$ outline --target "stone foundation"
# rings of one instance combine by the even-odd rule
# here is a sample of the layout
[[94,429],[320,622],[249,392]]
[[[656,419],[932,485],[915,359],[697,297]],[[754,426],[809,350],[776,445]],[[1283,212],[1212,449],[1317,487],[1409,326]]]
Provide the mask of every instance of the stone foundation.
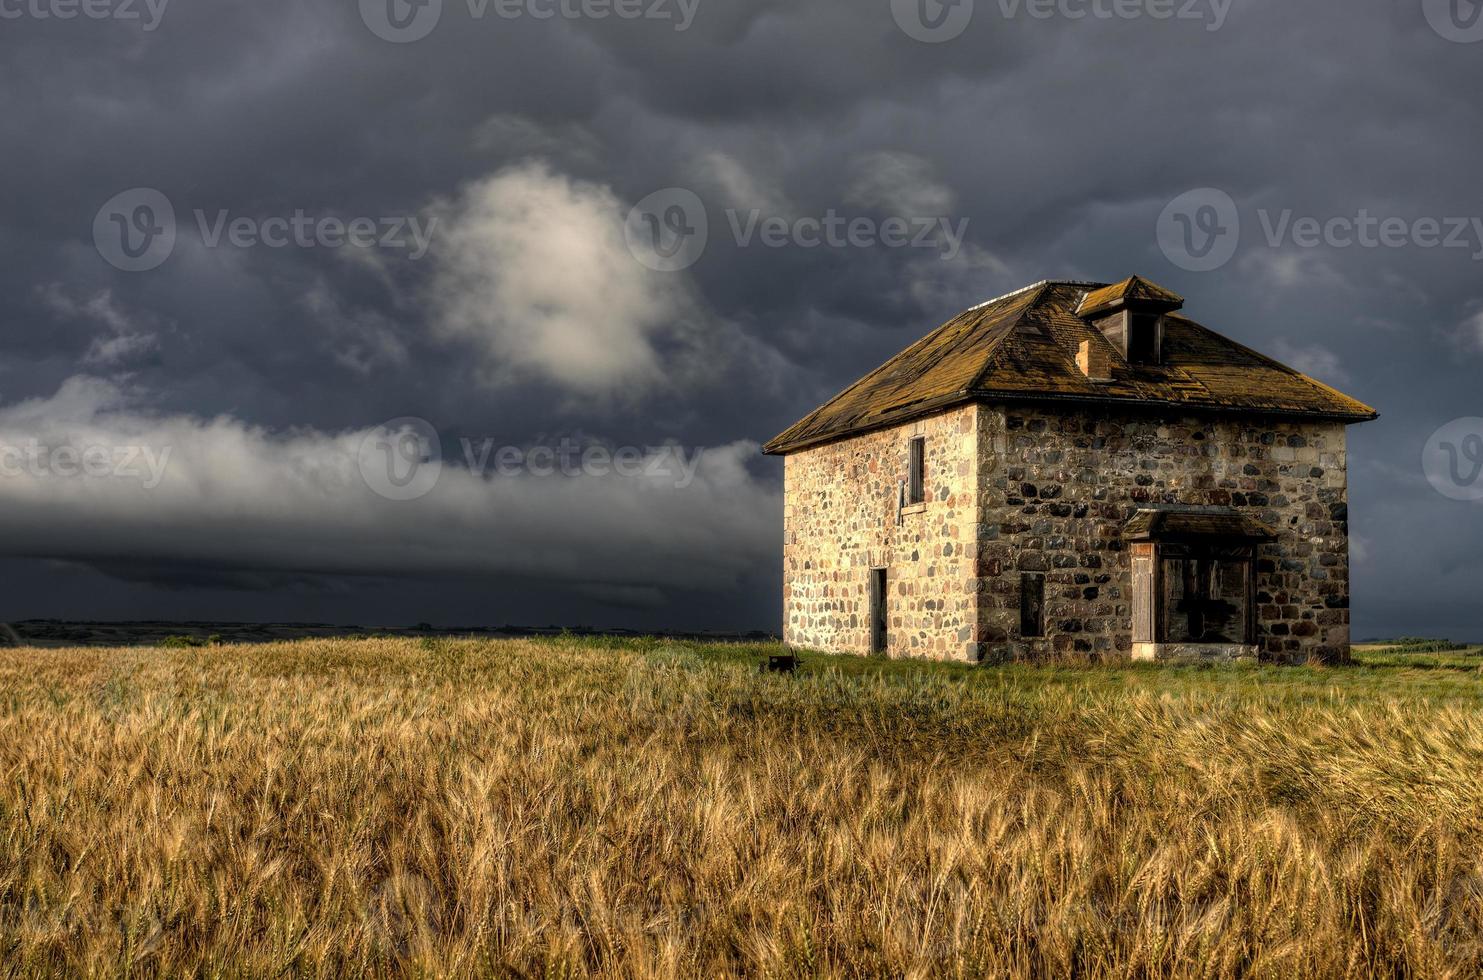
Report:
[[1174,663],[1191,662],[1209,662],[1232,663],[1243,660],[1255,660],[1259,658],[1259,647],[1236,644],[1152,643],[1133,643],[1132,659],[1136,661],[1170,662]]

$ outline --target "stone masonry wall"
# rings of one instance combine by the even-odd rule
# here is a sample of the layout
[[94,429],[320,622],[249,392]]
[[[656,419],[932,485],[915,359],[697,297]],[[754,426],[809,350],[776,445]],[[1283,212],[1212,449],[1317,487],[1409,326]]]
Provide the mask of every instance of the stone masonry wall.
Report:
[[[1131,653],[1131,567],[1121,530],[1139,507],[1154,504],[1220,505],[1238,508],[1277,532],[1280,540],[1259,548],[1256,585],[1258,643],[1264,658],[1282,661],[1347,659],[1349,641],[1349,579],[1345,430],[1343,425],[1197,416],[1167,417],[1097,409],[978,405],[790,455],[785,462],[785,642],[805,648],[863,654],[870,652],[869,570],[888,568],[888,655],[960,660],[1038,659],[1057,656],[1126,657]],[[1045,638],[1020,637],[1020,585],[1024,571],[1045,575]],[[898,514],[899,489],[907,476],[909,441],[926,436],[926,503]]]
[[[974,567],[979,407],[970,405],[902,426],[788,455],[785,462],[784,577],[786,643],[808,648],[860,654],[870,653],[869,571],[874,567],[887,567],[887,652],[889,656],[961,660],[976,655],[977,580]],[[902,484],[907,478],[910,439],[925,436],[924,503],[897,513]]]
[[[1258,550],[1257,581],[1257,638],[1264,658],[1285,661],[1348,659],[1349,645],[1346,431],[1340,423],[1302,423],[1197,417],[1159,417],[1092,409],[1061,409],[1026,406],[984,406],[978,414],[981,475],[976,570],[981,579],[977,656],[988,659],[1031,658],[1072,654],[1121,658],[1131,651],[1131,565],[1120,531],[1141,504],[1231,505],[1278,532],[1279,540]],[[1023,639],[1019,635],[1021,574],[1027,571],[1045,574],[1045,639]]]

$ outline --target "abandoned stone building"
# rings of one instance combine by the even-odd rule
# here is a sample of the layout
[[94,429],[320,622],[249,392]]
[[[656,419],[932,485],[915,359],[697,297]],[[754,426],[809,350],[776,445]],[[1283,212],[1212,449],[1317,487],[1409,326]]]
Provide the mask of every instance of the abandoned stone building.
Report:
[[1350,656],[1346,426],[1378,417],[1374,409],[1182,316],[1183,298],[1135,276],[1118,284],[1045,281],[963,312],[778,436],[765,449],[785,458],[785,641],[824,651],[976,661],[1064,656],[1152,659],[1217,658],[1342,662]]

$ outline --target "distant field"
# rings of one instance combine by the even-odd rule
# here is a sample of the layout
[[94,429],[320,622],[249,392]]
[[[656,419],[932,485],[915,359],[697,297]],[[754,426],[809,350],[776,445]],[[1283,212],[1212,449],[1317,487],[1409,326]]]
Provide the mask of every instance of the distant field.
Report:
[[758,673],[763,647],[709,647],[654,641],[321,640],[257,647],[0,650],[0,960],[7,975],[146,975],[855,976],[1478,976],[1483,960],[1483,658],[1475,651],[1412,655],[1365,649],[1354,668],[946,667],[809,656],[796,677]]

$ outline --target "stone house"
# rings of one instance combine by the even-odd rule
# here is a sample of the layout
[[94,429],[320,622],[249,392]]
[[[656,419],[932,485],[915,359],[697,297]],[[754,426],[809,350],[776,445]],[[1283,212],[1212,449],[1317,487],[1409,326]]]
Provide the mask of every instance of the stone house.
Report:
[[1180,315],[1182,297],[1135,276],[1115,285],[1061,281],[1041,282],[962,312],[775,438],[764,451],[785,457],[784,578],[785,642],[825,651],[970,661],[1076,656],[1145,659],[1259,657],[1263,660],[1344,662],[1350,656],[1346,426],[1378,417],[1374,409]]

